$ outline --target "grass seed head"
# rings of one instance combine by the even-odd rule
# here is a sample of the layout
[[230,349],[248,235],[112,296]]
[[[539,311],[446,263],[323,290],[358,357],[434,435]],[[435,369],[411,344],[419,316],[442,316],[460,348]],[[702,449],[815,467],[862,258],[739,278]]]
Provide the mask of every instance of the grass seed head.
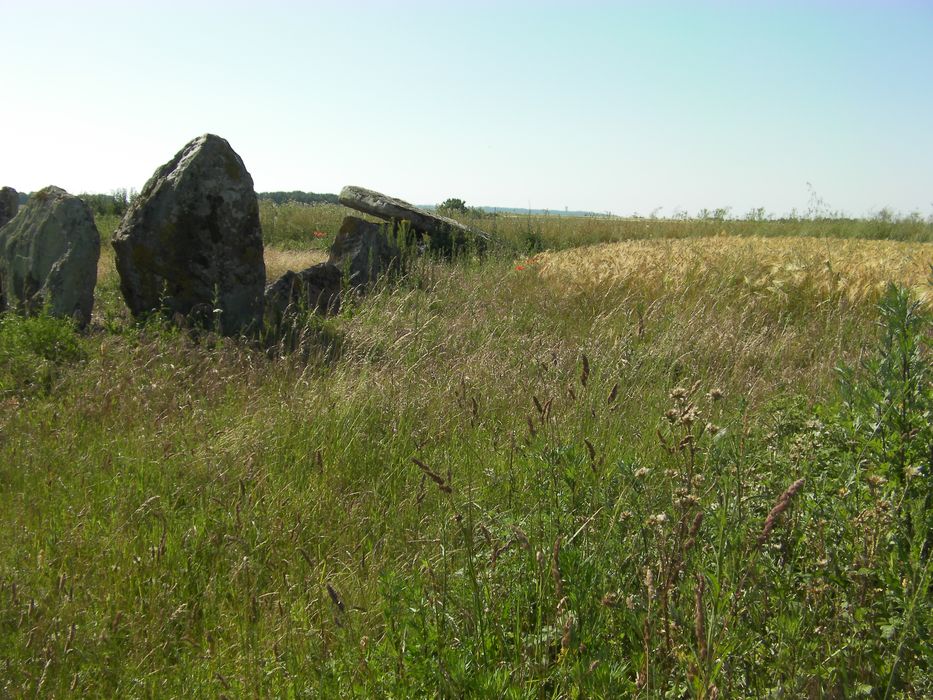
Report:
[[805,481],[802,477],[790,485],[785,492],[781,494],[776,503],[769,513],[766,519],[761,533],[758,539],[758,546],[764,544],[776,525],[781,515],[790,505],[794,497],[802,487]]

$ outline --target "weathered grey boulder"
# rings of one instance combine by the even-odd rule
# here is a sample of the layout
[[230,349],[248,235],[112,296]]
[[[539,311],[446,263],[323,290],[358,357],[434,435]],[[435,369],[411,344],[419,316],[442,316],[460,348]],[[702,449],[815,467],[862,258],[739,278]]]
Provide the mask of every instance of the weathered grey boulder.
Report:
[[16,190],[10,187],[5,186],[0,191],[0,227],[2,227],[8,222],[14,218],[18,210],[19,204],[19,196]]
[[0,229],[0,307],[14,309],[27,313],[35,313],[47,306],[52,315],[74,318],[82,327],[90,321],[100,250],[100,236],[89,208],[83,201],[59,188],[50,186],[33,194],[19,215]]
[[265,289],[265,314],[267,325],[271,328],[277,327],[286,316],[304,311],[311,311],[324,314],[336,313],[339,309],[342,274],[339,268],[328,263],[320,263],[297,273],[289,271]]
[[113,237],[122,293],[132,313],[139,316],[158,309],[173,314],[203,317],[204,309],[219,310],[221,331],[227,335],[255,332],[260,328],[262,320],[265,271],[257,201],[252,179],[243,162],[226,140],[215,135],[206,134],[191,141],[168,162],[157,170],[130,207]]
[[339,196],[339,202],[345,206],[390,221],[408,221],[412,231],[422,235],[428,234],[432,248],[448,254],[468,246],[471,241],[476,248],[482,250],[491,239],[489,234],[480,230],[466,226],[452,219],[427,212],[399,199],[357,186],[348,186],[343,188]]
[[367,286],[387,271],[399,268],[401,252],[394,240],[394,234],[390,235],[394,228],[394,224],[380,224],[370,222],[348,215],[344,219],[330,250],[329,263],[335,266],[346,278],[349,285],[355,287]]

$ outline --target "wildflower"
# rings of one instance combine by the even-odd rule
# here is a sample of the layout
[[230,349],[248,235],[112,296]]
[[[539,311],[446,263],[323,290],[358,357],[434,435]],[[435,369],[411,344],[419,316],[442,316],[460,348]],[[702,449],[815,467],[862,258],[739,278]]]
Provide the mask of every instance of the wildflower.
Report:
[[518,271],[523,271],[527,268],[523,265],[520,264],[515,266],[515,270]]
[[699,501],[698,497],[694,494],[687,494],[675,500],[677,505],[682,508],[688,508],[692,506],[697,504]]
[[634,476],[639,479],[643,478],[649,473],[649,469],[645,467],[641,467],[634,472]]
[[312,234],[314,238],[321,239],[326,237],[327,233],[323,231],[318,230],[314,230]]
[[660,514],[650,515],[647,522],[648,526],[656,526],[660,527],[667,519],[666,513],[658,513]]
[[692,404],[690,404],[680,417],[680,422],[684,425],[689,427],[698,417],[700,413],[699,408]]

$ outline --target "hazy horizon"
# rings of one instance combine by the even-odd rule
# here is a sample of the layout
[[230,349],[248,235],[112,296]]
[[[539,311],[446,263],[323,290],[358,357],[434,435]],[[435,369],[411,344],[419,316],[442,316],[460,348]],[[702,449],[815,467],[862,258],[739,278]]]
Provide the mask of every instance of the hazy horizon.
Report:
[[933,95],[927,86],[933,61],[933,4],[918,2],[611,3],[607,2],[363,2],[269,3],[260,7],[244,2],[28,4],[1,1],[5,24],[0,33],[0,62],[13,68],[5,80],[6,106],[0,113],[5,142],[0,157],[0,184],[29,192],[54,183],[74,193],[137,189],[190,139],[206,132],[219,133],[242,156],[258,191],[338,192],[346,184],[363,185],[413,202],[436,203],[457,196],[470,205],[668,216],[727,207],[737,216],[757,207],[777,216],[814,207],[862,217],[883,209],[933,215]]

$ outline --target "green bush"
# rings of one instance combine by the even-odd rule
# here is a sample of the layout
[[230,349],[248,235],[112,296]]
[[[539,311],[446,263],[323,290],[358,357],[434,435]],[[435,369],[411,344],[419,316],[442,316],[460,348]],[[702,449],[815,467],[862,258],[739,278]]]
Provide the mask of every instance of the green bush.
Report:
[[929,600],[931,571],[930,534],[933,529],[933,490],[929,476],[933,457],[933,368],[928,347],[933,318],[906,290],[891,286],[879,303],[880,330],[877,348],[858,366],[841,369],[841,402],[818,411],[818,418],[799,427],[779,448],[779,459],[809,463],[808,487],[813,495],[800,515],[803,528],[792,549],[810,557],[799,556],[791,567],[809,601],[807,615],[827,638],[848,639],[834,649],[820,649],[816,642],[809,653],[825,656],[820,687],[849,696],[862,695],[880,697],[928,697],[933,688],[927,640],[933,632]]
[[69,320],[55,318],[45,314],[33,317],[23,317],[10,313],[0,314],[0,395],[18,394],[38,392],[48,393],[54,385],[62,367],[85,358],[85,352],[73,322]]

